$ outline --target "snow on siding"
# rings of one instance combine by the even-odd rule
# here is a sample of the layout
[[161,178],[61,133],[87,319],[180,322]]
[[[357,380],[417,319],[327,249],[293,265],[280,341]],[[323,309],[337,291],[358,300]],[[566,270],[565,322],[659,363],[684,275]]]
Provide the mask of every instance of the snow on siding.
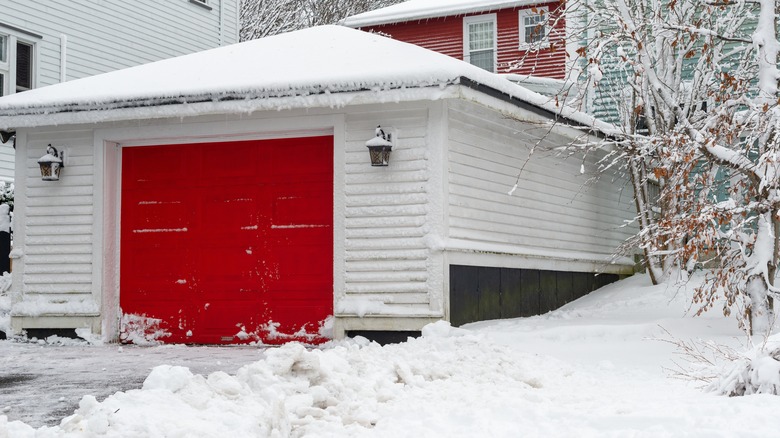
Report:
[[[348,302],[373,302],[386,304],[377,308],[384,314],[409,314],[418,309],[421,314],[429,314],[430,291],[427,261],[429,252],[425,240],[427,230],[428,198],[427,188],[430,176],[426,138],[428,116],[427,109],[418,107],[402,110],[348,114],[346,119],[345,182],[346,205],[345,218],[346,231],[345,291],[337,300],[337,312],[351,314],[355,312]],[[371,167],[365,142],[372,137],[377,124],[393,128],[397,134],[388,167]]]
[[[450,165],[449,188],[449,225],[451,241],[460,241],[462,245],[501,248],[514,247],[518,254],[542,254],[559,258],[579,258],[593,262],[594,254],[604,261],[623,240],[631,235],[632,228],[622,228],[623,221],[632,219],[632,194],[629,187],[606,176],[593,186],[584,184],[597,168],[592,159],[585,162],[586,175],[580,174],[581,160],[576,158],[562,159],[549,150],[549,146],[559,146],[567,143],[566,138],[547,133],[548,127],[524,127],[509,120],[490,118],[485,109],[471,103],[455,102],[450,105],[449,158]],[[545,143],[528,159],[530,149],[538,137],[546,134],[553,144]],[[519,172],[520,176],[518,188],[511,196],[507,195],[516,181]]]
[[[24,256],[22,265],[24,302],[42,302],[55,303],[51,306],[32,306],[44,312],[56,313],[57,303],[66,306],[75,302],[91,302],[92,293],[93,179],[93,146],[92,131],[50,131],[28,135],[26,148],[26,169],[21,173],[25,177],[26,197],[23,201],[26,215],[23,223],[22,242]],[[55,142],[57,148],[66,152],[66,166],[62,171],[62,179],[56,182],[42,181],[37,161],[45,151],[47,144]]]
[[[504,9],[496,11],[498,47],[497,67],[499,73],[515,73],[562,79],[565,75],[565,46],[564,42],[565,24],[563,19],[558,19],[550,33],[551,47],[535,52],[519,51],[519,11],[530,7]],[[463,56],[463,15],[364,27],[363,30],[381,33],[398,40],[413,44],[462,60]],[[547,6],[552,14],[558,3],[547,3],[533,7]],[[487,11],[483,13],[473,13],[466,16],[476,16],[495,11]]]

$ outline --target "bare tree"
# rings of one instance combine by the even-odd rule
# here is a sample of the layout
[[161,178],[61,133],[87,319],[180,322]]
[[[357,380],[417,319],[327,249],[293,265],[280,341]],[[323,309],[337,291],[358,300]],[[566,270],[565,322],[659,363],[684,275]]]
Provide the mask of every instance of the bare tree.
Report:
[[402,0],[241,0],[241,6],[240,19],[241,23],[240,40],[244,41],[319,25],[334,24],[348,16],[391,5]]
[[[712,307],[718,297],[726,297],[725,314],[736,306],[740,320],[749,332],[768,332],[772,318],[771,300],[779,291],[774,285],[778,262],[780,218],[780,157],[777,60],[778,54],[776,0],[743,1],[695,0],[600,0],[571,4],[566,18],[587,37],[577,52],[586,69],[590,102],[600,103],[623,130],[625,140],[619,151],[634,183],[640,229],[637,240],[644,251],[651,276],[657,282],[701,264],[715,267],[694,299],[702,311]],[[652,184],[660,185],[660,199],[653,205],[650,194]]]

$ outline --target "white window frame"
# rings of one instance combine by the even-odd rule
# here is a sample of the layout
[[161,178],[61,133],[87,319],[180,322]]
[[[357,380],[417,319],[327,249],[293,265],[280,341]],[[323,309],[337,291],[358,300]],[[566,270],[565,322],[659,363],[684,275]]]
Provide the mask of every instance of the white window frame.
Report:
[[470,56],[471,54],[469,48],[470,43],[469,38],[469,25],[486,22],[492,22],[493,26],[493,50],[494,54],[493,61],[493,72],[497,73],[498,45],[498,40],[497,35],[498,31],[497,26],[497,17],[495,13],[489,14],[474,16],[464,17],[463,22],[463,58],[466,63],[471,63]]
[[0,45],[5,44],[5,50],[6,58],[4,61],[0,58],[0,75],[3,75],[0,79],[0,96],[11,94],[9,89],[10,81],[10,42],[11,39],[9,34],[0,32]]
[[189,0],[190,3],[200,6],[208,10],[212,10],[212,7],[209,5],[207,0]]
[[43,37],[29,32],[29,35],[23,30],[16,31],[16,28],[0,24],[0,35],[5,36],[7,45],[6,62],[0,62],[0,72],[3,76],[3,87],[4,95],[16,94],[16,73],[15,62],[17,54],[17,44],[22,43],[31,46],[32,50],[31,59],[31,89],[37,88],[39,83],[38,60],[40,46],[36,40]]
[[[13,53],[14,64],[16,59],[18,44],[22,44],[30,46],[31,53],[30,66],[30,86],[28,90],[35,89],[37,84],[36,78],[37,64],[36,59],[36,55],[38,48],[34,42],[17,38],[14,41],[12,53]],[[18,92],[16,83],[17,75],[16,66],[14,65],[13,72],[14,79],[12,83],[14,93]]]
[[[519,50],[526,50],[533,49],[548,48],[550,44],[549,40],[550,28],[548,7],[544,6],[542,7],[538,7],[522,9],[518,13],[519,37]],[[537,15],[543,15],[547,21],[545,25],[545,34],[540,42],[530,44],[525,42],[526,38],[526,28],[524,18]]]

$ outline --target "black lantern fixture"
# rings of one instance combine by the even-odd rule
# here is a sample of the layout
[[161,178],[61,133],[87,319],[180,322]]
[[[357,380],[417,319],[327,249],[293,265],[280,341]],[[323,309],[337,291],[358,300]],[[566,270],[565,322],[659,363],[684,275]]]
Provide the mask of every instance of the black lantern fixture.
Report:
[[60,176],[61,168],[65,166],[63,162],[64,152],[60,152],[49,143],[45,155],[41,157],[38,161],[40,168],[42,180],[47,181],[58,181]]
[[369,151],[372,166],[388,166],[390,153],[392,149],[392,135],[386,132],[378,125],[376,129],[376,135],[365,143]]
[[6,131],[0,130],[0,142],[5,143],[6,143],[13,138],[15,138],[16,132],[14,131]]

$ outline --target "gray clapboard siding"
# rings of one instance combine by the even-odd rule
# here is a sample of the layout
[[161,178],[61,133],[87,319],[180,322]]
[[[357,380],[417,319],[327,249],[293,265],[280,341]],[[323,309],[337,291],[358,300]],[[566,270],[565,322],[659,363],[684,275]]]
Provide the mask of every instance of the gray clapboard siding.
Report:
[[[238,0],[209,0],[210,10],[185,0],[140,0],[132,1],[106,0],[102,1],[80,0],[59,1],[53,0],[22,1],[18,0],[0,0],[0,34],[10,33],[27,42],[35,43],[35,86],[39,87],[60,83],[62,76],[62,44],[65,40],[65,79],[72,80],[238,42]],[[13,149],[8,145],[0,145],[0,181],[14,181]],[[40,38],[6,28],[4,24],[41,36]],[[72,169],[69,174],[74,175],[80,170]]]
[[[427,264],[429,252],[425,241],[429,196],[427,189],[430,174],[426,139],[428,122],[427,107],[402,110],[348,114],[346,118],[345,177],[346,210],[345,215],[345,298],[384,302],[384,310],[390,315],[401,311],[407,313],[415,309],[428,313],[430,302],[429,270]],[[378,124],[395,129],[394,147],[391,158],[391,166],[384,168],[371,167],[368,162],[368,155],[365,142],[374,135],[375,128]]]
[[[67,36],[68,80],[220,46],[220,31],[219,2],[224,1],[232,6],[225,9],[235,10],[237,0],[212,0],[213,9],[209,10],[192,4],[187,0],[172,0],[163,2],[146,0],[132,2],[112,1],[97,2],[84,0],[61,2],[50,0],[27,2],[0,0],[0,8],[4,11],[1,22],[44,36],[37,47],[39,54],[39,86],[57,83],[60,77],[60,38],[62,34]],[[221,21],[225,24],[222,45],[238,43],[236,14],[227,12]]]
[[[558,158],[551,148],[566,144],[551,136],[552,144],[541,144],[529,159],[532,142],[516,123],[507,119],[490,119],[484,109],[475,104],[454,101],[450,106],[449,194],[449,234],[451,238],[488,245],[515,246],[518,253],[558,251],[561,257],[569,258],[578,253],[587,259],[596,254],[609,255],[631,234],[631,230],[615,225],[633,217],[630,191],[604,178],[593,184],[585,184],[590,175],[580,175],[581,160]],[[596,169],[595,156],[584,163],[591,173]],[[511,196],[507,195],[520,173],[517,191]]]

